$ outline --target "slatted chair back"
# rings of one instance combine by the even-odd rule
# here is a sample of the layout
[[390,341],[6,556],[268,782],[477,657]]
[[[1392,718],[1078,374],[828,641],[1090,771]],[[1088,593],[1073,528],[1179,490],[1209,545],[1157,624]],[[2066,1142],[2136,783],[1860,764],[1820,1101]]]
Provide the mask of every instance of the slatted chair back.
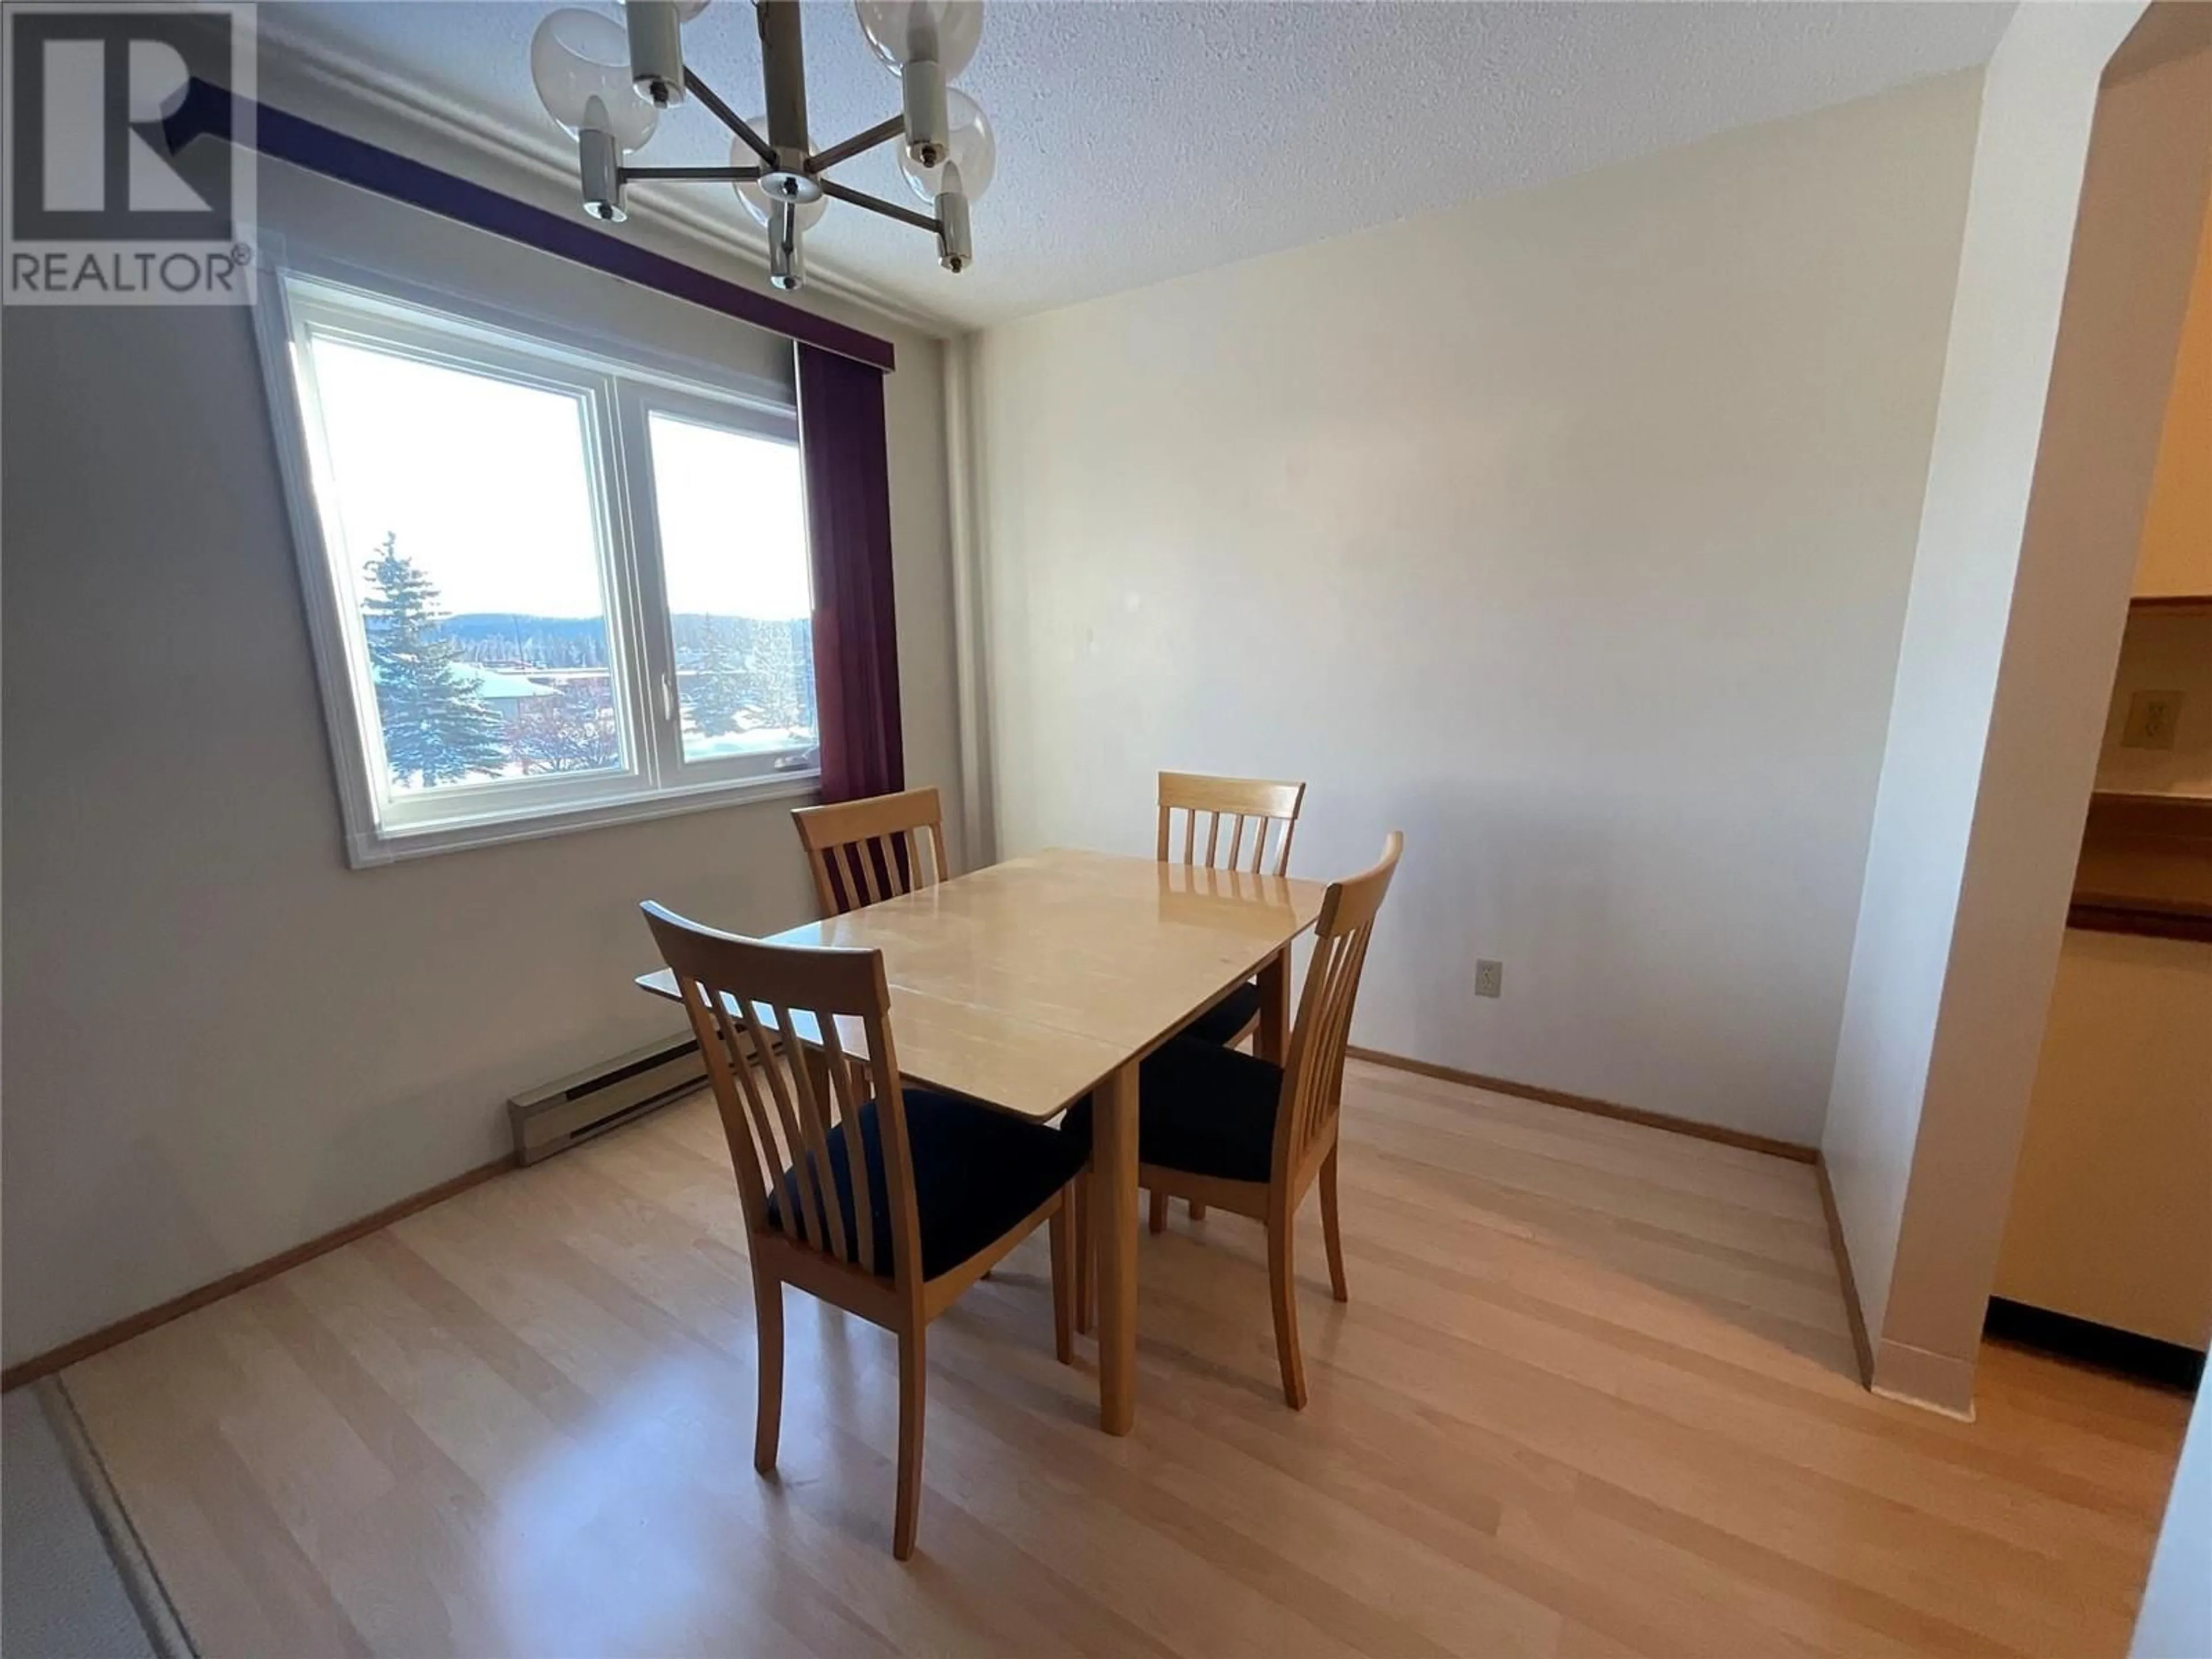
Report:
[[1366,872],[1330,884],[1324,897],[1287,1057],[1274,1140],[1275,1182],[1281,1183],[1304,1168],[1309,1154],[1333,1124],[1339,1110],[1350,1024],[1372,932],[1402,849],[1402,835],[1394,830],[1388,835],[1382,860]]
[[953,873],[947,854],[939,790],[932,787],[858,800],[795,810],[792,815],[805,852],[824,915],[836,915],[949,879]]
[[[779,945],[708,929],[649,902],[641,907],[664,959],[673,973],[706,1063],[742,1195],[748,1229],[893,1280],[904,1291],[921,1261],[918,1216],[902,1091],[890,1031],[888,989],[880,951]],[[855,1039],[863,1043],[874,1079],[891,1238],[876,1237],[873,1173],[864,1153],[855,1068],[848,1060]],[[831,1137],[842,1135],[853,1191],[849,1212],[839,1200],[830,1160]]]
[[[1162,863],[1172,861],[1176,813],[1182,812],[1180,863],[1283,876],[1286,872],[1291,842],[1306,787],[1304,783],[1212,776],[1163,771],[1158,777],[1157,858]],[[1275,843],[1271,869],[1267,863],[1271,836]],[[1200,857],[1200,818],[1206,819]],[[1231,821],[1224,845],[1224,819]]]

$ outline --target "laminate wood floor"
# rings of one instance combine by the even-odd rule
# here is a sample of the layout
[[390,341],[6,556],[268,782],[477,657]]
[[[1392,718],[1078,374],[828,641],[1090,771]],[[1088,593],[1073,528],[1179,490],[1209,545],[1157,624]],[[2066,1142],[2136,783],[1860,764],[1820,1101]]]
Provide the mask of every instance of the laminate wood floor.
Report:
[[2186,1414],[2187,1401],[2002,1348],[1988,1352],[1978,1422],[1959,1424],[1871,1397],[1857,1386],[1812,1170],[1802,1164],[1355,1063],[1348,1073],[1343,1201],[1351,1304],[1331,1303],[1314,1205],[1299,1242],[1310,1407],[1294,1415],[1279,1401],[1259,1228],[1219,1214],[1143,1242],[1138,1425],[1126,1441],[1098,1433],[1093,1350],[1054,1363],[1042,1237],[931,1328],[921,1550],[906,1567],[890,1559],[896,1370],[889,1338],[792,1291],[781,1478],[754,1474],[751,1304],[735,1188],[704,1096],[536,1168],[501,1178],[69,1370],[64,1384],[192,1640],[204,1655],[1149,1654],[1152,1655],[2122,1654]]

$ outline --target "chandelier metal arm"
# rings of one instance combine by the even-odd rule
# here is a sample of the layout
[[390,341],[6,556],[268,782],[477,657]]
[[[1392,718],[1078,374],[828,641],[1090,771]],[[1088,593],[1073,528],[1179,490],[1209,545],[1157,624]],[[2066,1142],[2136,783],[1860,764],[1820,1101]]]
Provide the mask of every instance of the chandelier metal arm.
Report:
[[767,141],[738,115],[687,65],[684,72],[686,87],[716,118],[760,158],[766,168],[772,169],[778,166],[778,157]]
[[817,174],[902,135],[904,125],[903,117],[895,115],[871,128],[806,159],[805,170],[810,173]]
[[625,183],[638,180],[685,180],[708,182],[757,181],[763,170],[757,167],[622,167],[617,176]]
[[817,180],[824,196],[877,213],[933,234],[938,233],[941,228],[940,221],[935,217],[908,210],[866,192],[845,186],[826,178]]

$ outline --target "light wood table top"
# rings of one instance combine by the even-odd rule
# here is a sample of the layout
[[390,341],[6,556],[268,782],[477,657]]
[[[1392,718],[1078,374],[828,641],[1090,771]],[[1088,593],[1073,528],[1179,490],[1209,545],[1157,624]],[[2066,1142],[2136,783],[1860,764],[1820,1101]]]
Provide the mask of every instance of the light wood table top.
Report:
[[[1140,1057],[1236,984],[1257,971],[1317,918],[1326,884],[1301,879],[1186,866],[1090,852],[1054,850],[1012,860],[840,916],[804,924],[771,936],[775,943],[882,950],[891,994],[891,1032],[902,1075],[1034,1118],[1050,1118],[1121,1065]],[[674,1000],[674,978],[665,969],[638,978],[642,988]],[[857,1023],[841,1022],[840,1038],[849,1052],[867,1058]]]

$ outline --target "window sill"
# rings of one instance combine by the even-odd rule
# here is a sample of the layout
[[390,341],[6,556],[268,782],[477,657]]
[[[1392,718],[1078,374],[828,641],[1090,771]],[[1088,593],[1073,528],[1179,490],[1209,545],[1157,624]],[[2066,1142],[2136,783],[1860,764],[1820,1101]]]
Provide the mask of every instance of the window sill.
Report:
[[489,847],[744,805],[816,796],[820,789],[819,772],[809,769],[579,805],[544,808],[534,812],[411,830],[374,831],[346,837],[349,865],[356,869],[376,867],[440,854]]

